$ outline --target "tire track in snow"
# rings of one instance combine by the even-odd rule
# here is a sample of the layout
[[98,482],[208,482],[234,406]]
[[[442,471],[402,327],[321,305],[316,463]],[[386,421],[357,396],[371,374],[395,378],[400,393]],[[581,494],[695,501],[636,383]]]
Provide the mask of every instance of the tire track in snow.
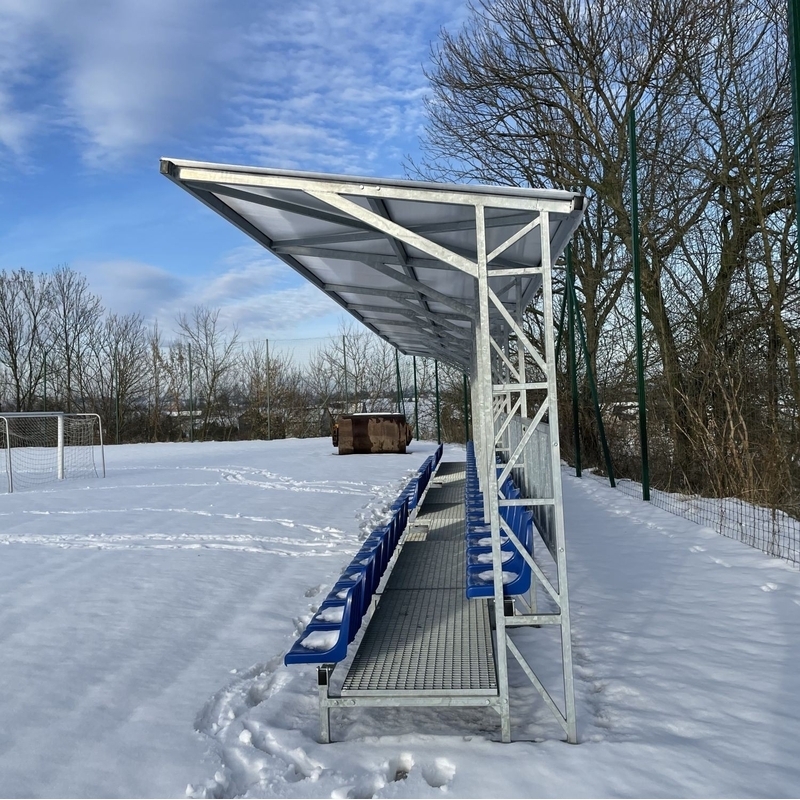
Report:
[[[22,533],[0,534],[0,545],[23,544],[43,545],[64,548],[116,549],[208,549],[241,551],[289,556],[333,556],[341,553],[341,547],[351,539],[354,545],[358,538],[332,526],[321,526],[289,519],[205,511],[196,509],[141,506],[129,508],[39,511],[24,509],[15,514],[52,518],[86,516],[152,514],[166,515],[173,514],[194,516],[263,525],[270,524],[289,529],[300,529],[316,535],[309,539],[277,535],[241,533],[209,534],[191,532],[167,533],[147,529],[131,533],[119,533],[98,531],[89,533]],[[142,527],[146,527],[146,520],[142,519]],[[4,516],[15,516],[13,511]]]
[[224,481],[262,489],[270,489],[286,491],[352,495],[370,497],[372,493],[366,483],[360,483],[340,481],[303,481],[264,470],[226,468],[212,468],[208,467],[203,469],[219,473]]

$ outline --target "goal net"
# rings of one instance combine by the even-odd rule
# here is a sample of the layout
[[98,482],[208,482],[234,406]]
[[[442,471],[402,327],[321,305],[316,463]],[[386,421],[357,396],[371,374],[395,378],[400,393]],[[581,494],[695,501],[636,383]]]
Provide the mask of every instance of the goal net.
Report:
[[0,472],[5,471],[8,492],[34,487],[64,479],[105,476],[105,467],[100,417],[95,414],[72,414],[56,412],[33,412],[29,413],[0,413],[0,458],[3,462]]

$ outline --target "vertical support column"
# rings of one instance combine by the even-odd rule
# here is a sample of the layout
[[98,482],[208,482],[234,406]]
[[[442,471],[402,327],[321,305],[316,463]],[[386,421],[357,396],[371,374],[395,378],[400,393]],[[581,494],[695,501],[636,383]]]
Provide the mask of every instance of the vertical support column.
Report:
[[[521,344],[518,338],[517,343],[518,368],[521,385],[527,383],[526,368],[526,360],[525,349]],[[523,329],[524,313],[524,309],[522,305],[522,281],[518,278],[516,287],[517,293],[517,322],[521,330]],[[521,393],[521,402],[520,413],[523,418],[527,418],[528,414],[527,399],[527,391],[523,389]]]
[[478,283],[478,323],[476,327],[476,357],[478,393],[480,400],[479,412],[477,422],[482,429],[485,448],[483,455],[487,479],[484,489],[484,506],[488,513],[491,530],[494,598],[496,629],[498,686],[502,741],[507,742],[511,740],[507,659],[508,655],[504,605],[497,477],[495,462],[495,433],[493,409],[493,382],[491,366],[491,334],[489,324],[489,289],[484,206],[476,204],[476,220]]
[[[487,479],[485,467],[486,461],[484,454],[486,450],[486,445],[484,441],[484,427],[482,423],[481,407],[482,403],[479,386],[477,359],[477,348],[478,344],[476,328],[474,347],[472,357],[472,367],[471,372],[472,378],[470,387],[471,391],[471,401],[473,412],[473,438],[475,449],[478,478],[481,492],[485,494],[487,490]],[[484,522],[488,524],[488,507],[484,503]],[[479,294],[476,287],[475,295]]]
[[469,420],[468,389],[466,372],[463,375],[463,385],[464,425],[465,445],[469,440]]
[[549,212],[543,210],[541,217],[542,288],[544,323],[546,374],[548,390],[548,408],[551,456],[550,461],[552,476],[559,602],[561,621],[561,638],[567,732],[567,738],[570,743],[577,743],[577,736],[572,659],[571,630],[565,544],[565,531],[561,474],[556,374],[552,281]]
[[63,413],[57,416],[57,476],[58,480],[63,480],[65,476],[64,438],[64,417]]
[[[519,374],[519,381],[522,385],[527,384],[526,355],[525,348],[517,336],[517,352],[518,360],[517,367]],[[517,279],[516,291],[517,297],[517,314],[516,321],[519,327],[520,331],[524,331],[524,314],[522,286],[522,279]],[[531,587],[529,597],[530,610],[532,614],[538,614],[538,580],[535,574],[531,574]],[[533,466],[529,463],[528,452],[530,448],[526,447],[522,454],[520,464],[524,478],[523,485],[528,485],[528,471]],[[527,390],[523,388],[520,395],[520,419],[527,419],[528,415],[527,396]],[[524,432],[520,424],[520,438]]]
[[[506,358],[510,362],[510,328],[505,324],[502,335],[503,339],[502,349]],[[506,453],[506,458],[510,457],[512,451],[511,442],[511,431],[510,426],[507,426],[503,435],[502,446]],[[511,414],[512,406],[512,393],[509,389],[503,396],[504,408],[504,413],[507,417]],[[502,380],[507,383],[511,381],[511,374],[507,364],[503,362],[499,364]]]
[[331,742],[330,733],[330,707],[328,703],[330,679],[331,674],[335,665],[329,664],[322,664],[317,669],[317,681],[319,697],[320,717],[320,743],[327,744]]

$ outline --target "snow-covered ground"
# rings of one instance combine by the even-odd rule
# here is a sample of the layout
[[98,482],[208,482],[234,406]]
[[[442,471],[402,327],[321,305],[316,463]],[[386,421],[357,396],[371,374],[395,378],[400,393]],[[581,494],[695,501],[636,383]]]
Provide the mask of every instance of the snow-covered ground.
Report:
[[[71,481],[0,498],[0,796],[173,796],[332,797],[731,796],[796,796],[800,791],[800,572],[743,545],[597,484],[564,474],[580,745],[568,745],[522,673],[511,667],[513,735],[532,741],[497,743],[497,717],[488,711],[362,710],[333,713],[333,745],[317,744],[317,701],[313,667],[283,667],[283,654],[380,513],[435,446],[414,443],[408,456],[335,456],[327,439],[297,441],[107,447],[108,479]],[[515,639],[554,689],[559,671],[553,630],[515,631]],[[444,457],[463,457],[456,447]]]

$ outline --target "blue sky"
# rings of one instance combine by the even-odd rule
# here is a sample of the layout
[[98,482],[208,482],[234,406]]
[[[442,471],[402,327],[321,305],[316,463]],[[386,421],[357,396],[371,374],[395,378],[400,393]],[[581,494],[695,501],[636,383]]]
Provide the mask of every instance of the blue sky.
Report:
[[364,175],[403,176],[403,156],[415,153],[424,122],[423,100],[428,88],[422,71],[441,27],[458,28],[468,13],[463,0],[141,0],[0,0],[0,269],[47,271],[62,263],[84,273],[109,310],[120,313],[139,312],[170,330],[175,314],[199,303],[221,308],[224,322],[237,324],[244,338],[316,336],[334,332],[341,316],[339,307],[158,173],[160,156]]

